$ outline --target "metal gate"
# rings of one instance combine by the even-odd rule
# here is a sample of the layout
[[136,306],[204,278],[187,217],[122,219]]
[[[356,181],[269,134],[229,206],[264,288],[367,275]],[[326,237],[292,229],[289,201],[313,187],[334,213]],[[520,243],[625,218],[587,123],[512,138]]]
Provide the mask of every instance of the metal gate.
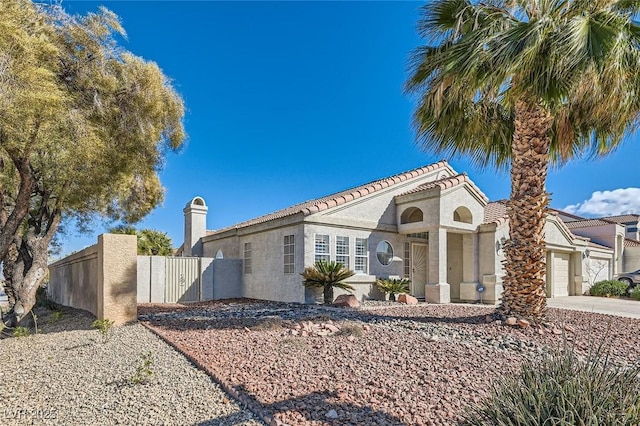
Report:
[[201,294],[200,267],[200,258],[196,257],[167,257],[165,267],[165,303],[195,302],[200,300]]

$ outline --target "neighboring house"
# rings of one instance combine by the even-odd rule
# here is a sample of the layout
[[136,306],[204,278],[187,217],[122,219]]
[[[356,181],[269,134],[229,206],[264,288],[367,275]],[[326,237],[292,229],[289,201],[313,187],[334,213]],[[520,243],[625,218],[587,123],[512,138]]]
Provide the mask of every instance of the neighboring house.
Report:
[[[226,271],[230,282],[241,282],[241,297],[306,303],[315,302],[319,294],[302,286],[301,272],[319,260],[341,262],[357,273],[348,280],[359,299],[382,297],[375,284],[378,278],[399,277],[411,279],[410,293],[429,302],[474,301],[496,302],[501,295],[504,257],[502,248],[509,232],[505,201],[490,202],[466,174],[459,174],[445,161],[433,164],[318,199],[306,202],[217,231],[206,231],[207,206],[201,197],[195,197],[185,208],[185,242],[178,251],[179,255],[243,260],[237,268]],[[625,238],[625,227],[607,219],[592,227],[586,219],[552,209],[546,218],[547,268],[547,292],[549,297],[582,294],[597,280],[611,277],[623,269],[640,268],[640,241]],[[636,250],[635,254],[627,261],[624,253]]]

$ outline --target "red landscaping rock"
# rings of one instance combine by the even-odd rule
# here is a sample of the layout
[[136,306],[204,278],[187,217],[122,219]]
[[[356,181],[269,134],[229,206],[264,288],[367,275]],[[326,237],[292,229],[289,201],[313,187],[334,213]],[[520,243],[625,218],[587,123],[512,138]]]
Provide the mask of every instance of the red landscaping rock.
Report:
[[510,317],[506,319],[504,323],[509,326],[515,326],[517,323],[517,319],[514,317]]
[[418,300],[414,297],[407,294],[400,294],[397,299],[399,303],[403,303],[409,305],[416,305],[418,304]]
[[356,308],[360,306],[359,302],[355,296],[350,294],[344,294],[338,296],[333,303],[334,306],[345,307]]

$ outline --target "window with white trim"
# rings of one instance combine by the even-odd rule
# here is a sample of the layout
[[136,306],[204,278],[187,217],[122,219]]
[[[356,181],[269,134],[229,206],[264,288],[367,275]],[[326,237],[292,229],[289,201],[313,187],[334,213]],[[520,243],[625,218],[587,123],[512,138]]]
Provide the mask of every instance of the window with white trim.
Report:
[[295,267],[295,240],[294,235],[284,235],[284,273],[287,274],[294,273]]
[[315,262],[323,261],[329,263],[330,261],[330,239],[329,235],[315,234]]
[[251,274],[252,272],[252,246],[251,242],[248,242],[244,243],[244,273],[247,274]]
[[368,239],[356,238],[355,241],[355,254],[354,271],[357,273],[368,273],[368,252],[367,247],[368,243]]
[[336,239],[336,262],[342,264],[346,268],[350,267],[349,261],[350,256],[349,243],[349,237],[337,236]]

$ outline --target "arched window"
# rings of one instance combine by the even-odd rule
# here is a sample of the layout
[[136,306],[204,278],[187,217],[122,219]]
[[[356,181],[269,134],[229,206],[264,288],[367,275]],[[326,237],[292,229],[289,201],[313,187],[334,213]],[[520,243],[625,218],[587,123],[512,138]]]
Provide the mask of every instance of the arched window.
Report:
[[423,221],[423,212],[419,208],[413,207],[408,207],[401,215],[401,224],[421,222]]
[[465,207],[461,206],[455,210],[453,216],[453,220],[457,222],[468,223],[472,223],[472,215],[469,209]]

